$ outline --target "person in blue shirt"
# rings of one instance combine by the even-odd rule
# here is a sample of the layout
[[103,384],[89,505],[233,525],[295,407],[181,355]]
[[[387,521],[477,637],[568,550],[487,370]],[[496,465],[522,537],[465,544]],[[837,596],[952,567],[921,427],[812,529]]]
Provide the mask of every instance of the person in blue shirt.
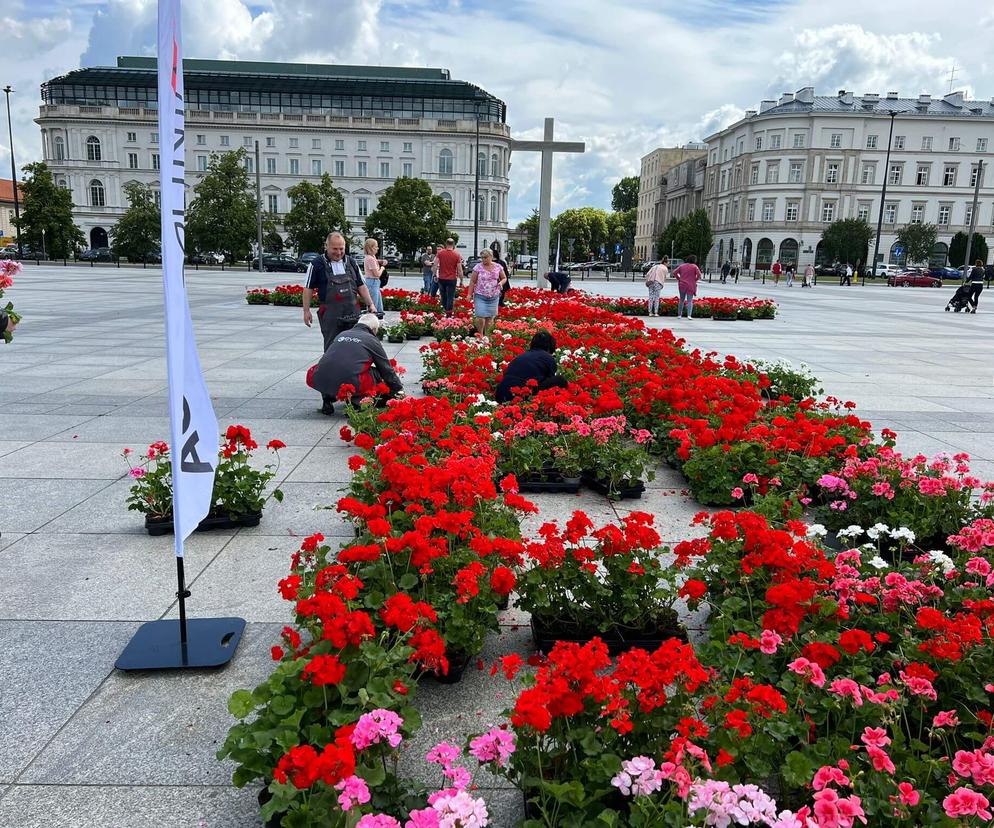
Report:
[[525,388],[530,380],[535,380],[537,384],[536,391],[556,387],[564,388],[568,386],[567,380],[557,374],[557,364],[553,355],[556,349],[555,340],[548,331],[540,330],[534,335],[529,350],[514,358],[508,365],[496,391],[496,402],[504,403],[512,401],[514,397],[514,389]]

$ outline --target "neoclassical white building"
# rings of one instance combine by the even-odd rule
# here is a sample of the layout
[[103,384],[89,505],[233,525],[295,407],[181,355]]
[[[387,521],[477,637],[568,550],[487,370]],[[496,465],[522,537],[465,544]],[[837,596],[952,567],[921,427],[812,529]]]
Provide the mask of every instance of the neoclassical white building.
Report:
[[[447,70],[434,69],[187,60],[184,69],[186,96],[186,182],[189,192],[208,166],[210,154],[246,148],[249,171],[255,173],[254,146],[259,143],[263,209],[280,217],[291,208],[287,191],[301,181],[317,182],[323,173],[330,174],[343,197],[356,240],[362,241],[365,217],[375,208],[379,197],[399,176],[422,178],[453,207],[450,229],[459,234],[459,245],[464,251],[473,245],[473,195],[479,167],[479,246],[498,240],[506,246],[510,153],[505,103],[470,83],[452,80]],[[160,181],[154,58],[120,57],[116,67],[82,68],[43,83],[39,118],[44,157],[59,184],[72,190],[75,218],[92,246],[106,246],[109,231],[127,206],[122,186],[132,180],[147,184],[157,193]]]
[[[940,235],[931,260],[944,264],[952,235],[969,229],[979,160],[984,160],[976,230],[989,236],[994,221],[994,129],[994,102],[969,100],[959,91],[937,99],[927,95],[903,99],[896,93],[855,95],[842,89],[836,96],[816,96],[811,86],[762,103],[758,111],[747,111],[743,119],[706,139],[708,154],[704,198],[713,225],[715,243],[707,263],[713,267],[724,260],[740,261],[745,268],[768,269],[774,260],[804,264],[824,258],[818,244],[824,229],[835,219],[861,217],[875,229],[883,200],[880,260],[902,264],[895,249],[897,231],[910,222],[936,223]],[[875,242],[871,239],[868,255],[872,257]]]

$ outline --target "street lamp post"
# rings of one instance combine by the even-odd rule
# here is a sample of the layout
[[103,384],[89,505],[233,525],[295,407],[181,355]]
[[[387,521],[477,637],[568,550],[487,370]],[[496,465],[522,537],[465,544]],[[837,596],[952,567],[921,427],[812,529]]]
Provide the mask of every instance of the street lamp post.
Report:
[[7,85],[4,89],[6,99],[8,126],[12,176],[16,233],[18,253],[19,258],[23,258],[23,252],[20,228],[20,217],[18,188],[12,131],[12,127],[9,98],[10,93],[13,91],[11,86]]
[[477,104],[475,115],[476,114],[475,148],[474,157],[475,173],[474,196],[474,241],[472,255],[475,256],[479,254],[479,206],[480,198],[479,193],[480,171],[479,151],[480,133],[480,121],[479,108]]
[[[879,254],[880,240],[889,172],[889,163],[891,151],[894,123],[897,112],[893,110],[889,111],[890,119],[890,126],[883,178],[880,207],[878,214],[878,219],[875,242],[874,253],[871,265],[874,275],[877,263],[877,258]],[[864,267],[863,280],[863,284],[865,287],[866,271]]]

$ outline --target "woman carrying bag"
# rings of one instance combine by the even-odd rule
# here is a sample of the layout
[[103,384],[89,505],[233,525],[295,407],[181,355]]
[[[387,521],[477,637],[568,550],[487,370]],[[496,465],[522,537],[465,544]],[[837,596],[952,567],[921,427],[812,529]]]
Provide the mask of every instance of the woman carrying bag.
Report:
[[668,257],[664,257],[662,261],[651,268],[646,275],[645,284],[649,292],[649,316],[654,317],[659,315],[659,303],[661,290],[669,273],[668,265],[669,261]]

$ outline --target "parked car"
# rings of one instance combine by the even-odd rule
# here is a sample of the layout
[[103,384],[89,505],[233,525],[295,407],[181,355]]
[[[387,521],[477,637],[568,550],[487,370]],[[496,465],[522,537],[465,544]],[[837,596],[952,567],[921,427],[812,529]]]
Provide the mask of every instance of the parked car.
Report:
[[[85,250],[79,255],[79,259],[83,261],[113,261],[113,254],[111,248],[107,247],[101,247],[97,248],[92,248]],[[27,257],[27,250],[24,255]]]
[[402,268],[402,257],[395,255],[387,255],[382,257],[388,270],[398,270]]
[[961,280],[964,276],[958,269],[950,267],[938,267],[932,268],[930,267],[927,271],[928,275],[940,279]]
[[320,257],[322,253],[308,252],[302,254],[297,258],[297,262],[302,265],[305,271],[310,265],[313,260]]
[[[298,260],[286,254],[264,254],[262,262],[262,269],[266,272],[290,272],[297,273],[305,271],[306,267],[298,262]],[[259,269],[259,260],[257,256],[251,262],[251,267],[254,271]]]
[[909,287],[935,287],[937,288],[942,286],[942,279],[931,275],[927,272],[919,270],[911,270],[895,275],[891,275],[888,279],[888,286]]
[[224,254],[216,252],[204,252],[191,255],[188,258],[188,263],[198,265],[219,265],[225,262],[225,258]]
[[815,272],[816,276],[840,276],[844,271],[844,267],[837,264],[819,264],[815,266]]
[[146,254],[144,258],[145,263],[152,264],[162,264],[162,256],[161,251],[156,250]]
[[590,267],[590,271],[610,273],[619,268],[619,266],[614,263],[603,261],[596,261],[591,263]]
[[468,278],[477,264],[481,262],[480,256],[473,256],[464,260],[463,264],[464,274]]
[[659,264],[659,260],[654,260],[645,262],[641,265],[639,269],[641,273],[646,274],[656,265]]
[[884,263],[883,261],[876,264],[874,275],[877,276],[890,276],[899,274],[903,271],[897,265]]

